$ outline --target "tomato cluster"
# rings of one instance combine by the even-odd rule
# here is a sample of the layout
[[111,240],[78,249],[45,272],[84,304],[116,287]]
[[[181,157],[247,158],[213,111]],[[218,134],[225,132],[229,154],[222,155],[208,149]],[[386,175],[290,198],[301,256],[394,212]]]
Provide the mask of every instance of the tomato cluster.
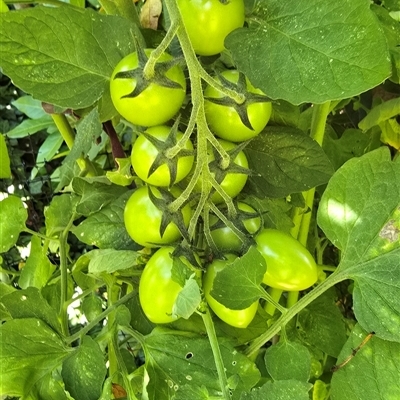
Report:
[[[269,121],[272,108],[269,100],[262,91],[254,87],[242,72],[234,69],[223,70],[208,79],[203,91],[204,119],[210,132],[215,138],[207,138],[208,148],[203,147],[202,157],[206,159],[205,166],[195,179],[194,175],[198,162],[198,144],[179,117],[184,103],[190,105],[190,96],[186,94],[187,80],[181,61],[165,52],[148,68],[154,49],[143,49],[137,44],[137,51],[123,58],[115,68],[110,80],[110,91],[114,106],[123,119],[136,127],[137,133],[132,146],[131,161],[136,180],[136,188],[125,205],[124,220],[127,232],[136,243],[148,249],[152,253],[145,266],[139,284],[139,299],[145,314],[152,323],[170,323],[177,319],[175,305],[188,276],[195,276],[208,305],[222,321],[239,328],[246,328],[257,313],[258,300],[243,310],[232,310],[219,303],[211,294],[215,277],[248,250],[250,246],[255,246],[265,259],[267,267],[263,283],[271,287],[289,291],[306,289],[316,282],[316,265],[308,251],[290,236],[277,230],[265,229],[261,213],[247,203],[242,193],[250,174],[248,161],[244,149],[248,141],[260,133]],[[244,0],[177,0],[182,22],[195,54],[202,56],[213,56],[224,50],[224,41],[227,35],[244,24]],[[206,204],[197,215],[195,234],[189,235],[189,226],[203,192],[207,195]],[[190,194],[178,207],[174,206],[190,183]]]

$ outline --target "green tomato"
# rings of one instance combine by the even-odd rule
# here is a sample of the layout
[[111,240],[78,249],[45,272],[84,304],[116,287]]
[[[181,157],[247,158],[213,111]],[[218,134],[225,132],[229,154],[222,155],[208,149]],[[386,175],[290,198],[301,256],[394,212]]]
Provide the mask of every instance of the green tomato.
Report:
[[209,56],[217,54],[224,50],[224,43],[226,36],[234,30],[243,26],[245,17],[244,0],[178,0],[178,5],[182,18],[184,24],[195,53],[199,55]]
[[[158,247],[164,244],[170,244],[180,239],[182,235],[175,223],[171,222],[168,224],[162,236],[160,233],[160,228],[163,216],[163,212],[153,204],[149,196],[149,186],[143,186],[135,190],[135,191],[128,200],[125,206],[124,213],[124,221],[127,232],[134,241],[142,246],[151,248]],[[185,205],[182,209],[182,214],[184,225],[188,227],[192,213],[192,211],[189,205]],[[160,191],[155,187],[151,187],[152,193],[158,198],[162,198]],[[176,188],[172,188],[170,192],[174,197],[178,197],[182,191]]]
[[[217,248],[220,252],[239,252],[242,248],[243,243],[238,236],[234,233],[232,229],[227,226],[220,227],[213,230],[213,226],[219,221],[218,217],[214,215],[210,215],[209,218],[210,226],[210,230],[211,236]],[[245,230],[250,234],[254,234],[260,229],[261,225],[261,217],[250,217],[242,220]],[[238,202],[237,205],[238,209],[246,213],[252,214],[256,212],[252,207],[247,204],[242,202]]]
[[[242,173],[238,173],[228,172],[220,184],[221,188],[225,191],[228,196],[232,198],[236,197],[242,190],[246,183],[249,175]],[[248,168],[248,161],[246,156],[244,152],[241,150],[234,160],[234,164],[244,168]],[[219,139],[219,141],[223,148],[227,151],[231,150],[237,146],[233,143]],[[224,201],[222,197],[218,192],[214,192],[211,197],[211,201],[216,204]],[[210,144],[208,151],[209,163],[215,160],[213,149]],[[201,176],[195,186],[194,190],[198,192],[202,192]],[[216,175],[212,172],[213,176]]]
[[[186,83],[185,76],[182,69],[179,65],[174,65],[165,73],[165,77],[171,81],[180,85],[180,87],[169,87],[163,86],[156,82],[151,82],[144,90],[134,97],[130,97],[137,85],[137,78],[133,77],[116,77],[116,73],[138,70],[139,64],[137,52],[134,52],[122,59],[115,68],[110,81],[110,91],[113,104],[120,115],[128,121],[136,125],[147,126],[151,126],[160,125],[165,123],[177,114],[181,107],[185,98],[186,92]],[[167,53],[163,53],[158,62],[169,61],[174,58]],[[154,49],[146,49],[145,52],[148,57]]]
[[256,237],[257,249],[263,256],[267,265],[267,270],[263,279],[263,283],[271,287],[287,291],[298,291],[306,289],[310,287],[317,281],[318,275],[318,270],[314,259],[308,250],[290,235],[281,231],[273,229],[263,229]]
[[206,300],[209,306],[220,319],[226,323],[237,328],[246,328],[253,319],[257,311],[258,305],[258,301],[256,301],[247,308],[242,310],[233,310],[226,307],[213,298],[210,293],[212,289],[213,283],[216,276],[220,271],[229,266],[237,257],[231,254],[226,255],[226,260],[214,260],[207,268],[203,276],[203,288]]
[[[253,138],[261,132],[267,124],[271,115],[272,107],[270,102],[254,102],[247,105],[246,110],[249,122],[253,129],[251,129],[244,124],[233,106],[216,104],[206,99],[205,102],[205,113],[206,119],[211,131],[220,138],[234,142],[241,142]],[[204,92],[204,97],[220,99],[226,95],[208,84]],[[226,70],[220,74],[229,81],[236,84],[239,79],[239,72],[235,70]],[[264,95],[261,90],[254,88],[252,84],[246,79],[247,92]]]
[[[177,298],[182,289],[180,285],[172,279],[172,273],[173,259],[171,254],[174,250],[174,247],[167,246],[159,249],[151,256],[144,269],[139,282],[139,298],[141,306],[146,316],[151,322],[159,324],[172,322],[178,318],[172,311]],[[190,268],[192,267],[185,257],[180,257],[181,261]]]
[[[193,165],[194,160],[194,156],[186,156],[182,157],[178,155],[176,158],[176,177],[175,182],[171,182],[171,175],[167,163],[163,163],[149,176],[150,169],[153,163],[160,154],[160,150],[147,138],[141,133],[134,142],[131,155],[132,166],[138,177],[147,183],[156,186],[169,186],[180,181],[188,175]],[[158,141],[165,142],[169,136],[171,128],[164,125],[148,128],[145,132]],[[184,150],[193,150],[193,144],[189,139],[184,146]],[[182,133],[178,132],[176,138],[178,141],[183,137]]]

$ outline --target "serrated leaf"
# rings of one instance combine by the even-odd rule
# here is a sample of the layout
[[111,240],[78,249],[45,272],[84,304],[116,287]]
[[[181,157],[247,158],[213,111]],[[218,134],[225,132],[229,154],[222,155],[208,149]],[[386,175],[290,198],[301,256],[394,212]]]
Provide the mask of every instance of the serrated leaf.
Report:
[[47,256],[47,249],[42,246],[41,239],[34,235],[31,240],[31,247],[30,254],[21,272],[21,275],[18,282],[19,286],[23,289],[30,287],[35,287],[39,289],[45,286],[55,270],[55,266],[50,261]]
[[309,395],[308,393],[312,385],[311,384],[294,380],[282,380],[280,381],[268,382],[259,388],[255,389],[248,393],[243,393],[239,400],[309,400]]
[[344,164],[331,179],[322,197],[318,213],[318,223],[332,243],[340,249],[342,257],[336,273],[336,279],[353,279],[355,283],[353,295],[354,311],[357,319],[364,329],[376,332],[379,337],[389,340],[400,341],[400,299],[398,295],[400,288],[400,239],[400,162],[391,161],[389,149],[381,148],[358,158],[353,159]]
[[211,296],[225,306],[233,310],[237,310],[244,309],[248,307],[260,298],[264,296],[264,291],[260,286],[267,267],[264,259],[261,254],[257,251],[255,247],[250,247],[247,253],[243,256],[235,260],[232,264],[228,264],[224,269],[218,272],[213,282],[213,286],[210,292]]
[[[220,387],[212,352],[208,339],[194,334],[180,331],[170,331],[157,328],[145,338],[146,369],[150,379],[146,389],[150,398],[160,400],[169,399],[174,394],[178,394],[180,387],[188,384],[196,386],[205,386],[211,395],[215,395],[220,392]],[[238,397],[242,391],[248,390],[256,384],[260,377],[260,373],[256,367],[249,359],[238,352],[228,343],[221,339],[219,344],[228,379],[234,375],[238,376],[238,383],[234,393],[234,399]]]
[[62,369],[62,375],[66,390],[76,399],[85,400],[98,400],[101,394],[102,386],[107,370],[102,352],[98,344],[89,336],[85,336],[81,344],[70,357],[64,361]]
[[249,161],[249,168],[261,176],[254,175],[249,178],[251,182],[264,197],[284,197],[292,193],[304,191],[327,182],[334,172],[330,161],[318,143],[298,129],[287,127],[269,127],[262,133],[252,140],[246,147],[245,152]]
[[26,96],[22,96],[12,102],[12,105],[22,112],[27,116],[32,119],[37,119],[45,117],[49,118],[50,117],[45,111],[42,106],[42,102],[38,100],[32,98],[32,96]]
[[115,161],[118,166],[118,170],[114,171],[107,171],[106,174],[107,177],[111,182],[121,186],[128,186],[133,182],[134,178],[131,172],[131,158],[116,158]]
[[368,113],[366,117],[360,121],[358,125],[361,130],[365,131],[389,119],[397,116],[400,112],[400,98],[394,98],[372,108],[372,110]]
[[7,137],[13,139],[17,139],[26,137],[34,134],[38,132],[46,129],[55,124],[54,123],[50,116],[45,116],[38,119],[27,119],[13,129],[6,133]]
[[297,1],[294,8],[292,3],[278,0],[262,0],[258,2],[248,28],[244,28],[233,31],[225,41],[225,45],[231,52],[235,63],[253,84],[273,99],[284,99],[295,105],[306,102],[319,103],[352,97],[378,85],[391,75],[390,60],[385,37],[376,18],[369,8],[369,3],[363,0],[339,0],[335,2],[321,0],[311,6],[308,0]]
[[103,249],[93,250],[87,253],[87,255],[90,259],[88,266],[88,270],[90,274],[98,275],[105,272],[110,273],[127,269],[137,266],[137,261],[141,255],[135,251],[125,250]]
[[16,290],[1,298],[1,302],[11,315],[13,319],[19,319],[34,318],[39,319],[44,322],[55,330],[61,333],[61,326],[56,312],[43,297],[40,291],[36,288],[31,287],[24,290]]
[[60,366],[63,360],[67,357],[71,350],[65,346],[63,342],[59,336],[41,320],[33,318],[26,318],[24,319],[15,319],[8,321],[0,326],[0,360],[2,379],[0,379],[0,394],[5,393],[10,396],[25,396],[36,382],[56,368]]
[[[346,400],[350,399],[355,400],[396,399],[400,398],[400,387],[399,383],[400,369],[400,344],[395,342],[387,341],[380,339],[374,335],[366,344],[362,346],[354,357],[349,362],[334,373],[331,382],[331,394],[332,400]],[[356,325],[351,334],[338,359],[338,363],[344,362],[363,341],[367,337],[368,333],[362,329],[360,325]]]
[[70,230],[82,242],[90,245],[94,245],[102,249],[111,248],[118,250],[136,250],[140,247],[132,241],[125,228],[123,214],[126,202],[132,193],[130,190],[124,194],[107,206],[98,212],[93,214],[77,226]]
[[187,319],[192,315],[200,304],[201,300],[200,288],[195,278],[192,277],[186,281],[182,289],[179,293],[172,310],[173,314]]
[[1,65],[5,74],[9,76],[17,86],[44,102],[67,108],[78,109],[88,107],[100,98],[106,87],[115,65],[126,55],[134,51],[134,40],[124,40],[120,38],[132,38],[132,32],[137,33],[137,28],[127,19],[109,15],[100,14],[89,8],[81,9],[70,7],[39,7],[1,14],[0,33]]
[[0,133],[0,179],[7,179],[11,178],[10,158],[9,157],[7,146],[5,140],[4,135]]
[[17,197],[11,195],[0,201],[0,253],[8,251],[11,247],[15,245],[21,232],[25,229],[25,222],[28,218],[28,214],[21,200]]

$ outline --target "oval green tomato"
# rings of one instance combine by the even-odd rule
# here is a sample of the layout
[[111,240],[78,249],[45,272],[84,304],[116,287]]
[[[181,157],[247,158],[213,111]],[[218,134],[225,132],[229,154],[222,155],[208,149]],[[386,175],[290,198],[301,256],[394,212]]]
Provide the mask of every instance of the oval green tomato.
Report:
[[290,235],[281,231],[273,229],[264,229],[256,236],[257,248],[259,252],[263,255],[267,265],[267,270],[263,279],[263,283],[271,287],[287,291],[297,291],[307,289],[317,281],[318,275],[317,267],[314,259],[309,251],[295,239]]
[[[173,247],[167,246],[159,249],[151,256],[144,269],[139,282],[139,298],[141,306],[145,314],[150,321],[158,324],[165,323],[169,323],[179,318],[172,313],[175,302],[182,288],[179,284],[172,279],[172,273],[173,259],[170,254],[174,251]],[[181,261],[190,267],[190,263],[184,257],[180,257]]]
[[[253,102],[246,107],[247,116],[253,129],[251,129],[244,124],[233,106],[216,104],[206,99],[205,102],[205,115],[211,131],[220,138],[234,142],[241,142],[253,138],[261,132],[267,124],[271,115],[272,107],[270,102]],[[225,95],[213,87],[208,85],[204,92],[205,98],[223,98]],[[239,79],[239,72],[235,70],[226,70],[220,74],[229,81],[236,84]],[[256,94],[265,94],[260,90],[255,88],[246,78],[247,91]]]
[[[137,51],[122,59],[115,68],[111,77],[110,84],[110,91],[113,104],[120,115],[128,121],[136,125],[147,126],[152,126],[164,124],[173,117],[174,117],[181,107],[186,94],[186,83],[185,76],[182,69],[179,65],[175,65],[168,70],[165,75],[168,79],[180,85],[180,87],[169,87],[163,86],[155,82],[151,82],[142,92],[132,98],[132,94],[137,85],[137,79],[134,77],[116,77],[117,73],[137,70],[139,66]],[[158,62],[169,61],[174,58],[167,53],[163,53]],[[145,52],[148,57],[154,49],[146,49]]]
[[[215,245],[219,251],[226,253],[227,252],[239,252],[242,248],[243,244],[239,237],[235,234],[233,230],[227,226],[219,227],[213,230],[213,226],[219,221],[218,217],[214,215],[210,215],[209,219],[210,225],[210,233]],[[261,218],[258,216],[254,217],[247,218],[242,220],[245,230],[250,234],[254,234],[260,229],[261,225]],[[243,214],[247,213],[252,214],[256,213],[254,208],[243,202],[238,202],[237,205],[238,209],[243,212]]]
[[227,35],[234,30],[243,26],[245,17],[244,0],[178,0],[178,5],[185,27],[194,50],[196,54],[201,55],[208,56],[217,54],[224,50],[224,42]]
[[218,272],[229,266],[237,257],[231,254],[226,255],[227,260],[214,260],[207,268],[203,276],[203,288],[206,300],[209,306],[220,319],[230,325],[239,328],[246,328],[253,319],[257,311],[258,305],[258,300],[245,309],[241,310],[233,310],[226,307],[220,303],[214,298],[211,296],[210,291],[212,290],[213,282]]
[[[181,238],[181,233],[175,223],[170,222],[161,237],[160,230],[163,212],[154,205],[149,196],[149,186],[143,186],[135,190],[135,191],[128,200],[125,206],[124,213],[124,221],[126,229],[131,238],[137,243],[145,247],[158,247],[164,244],[170,244]],[[186,205],[181,209],[184,225],[188,227],[192,213],[190,206]],[[170,192],[174,197],[178,197],[182,191],[176,188],[172,188]],[[159,190],[155,187],[151,187],[152,192],[158,199],[162,197]]]
[[[132,148],[131,156],[132,166],[138,177],[147,183],[156,186],[171,186],[171,178],[170,171],[167,164],[163,163],[149,176],[150,169],[160,152],[152,142],[141,133],[135,141]],[[186,156],[182,157],[178,155],[176,158],[176,179],[172,184],[179,182],[188,175],[193,165],[194,160],[194,156]],[[148,128],[145,132],[156,140],[163,142],[166,141],[171,131],[171,127],[162,125]],[[193,150],[193,143],[189,140],[185,142],[184,150]],[[183,137],[182,133],[178,132],[176,138],[178,141]]]

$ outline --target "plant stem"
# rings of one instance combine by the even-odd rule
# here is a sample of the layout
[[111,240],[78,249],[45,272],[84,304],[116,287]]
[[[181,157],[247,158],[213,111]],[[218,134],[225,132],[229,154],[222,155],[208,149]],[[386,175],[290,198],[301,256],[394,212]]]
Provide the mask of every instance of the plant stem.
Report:
[[[279,303],[279,301],[282,295],[283,291],[279,289],[273,288],[268,288],[268,292],[272,299],[277,303]],[[269,315],[273,316],[275,312],[276,308],[275,304],[273,302],[266,300],[265,304],[264,309]]]
[[290,308],[291,307],[295,304],[297,303],[299,296],[299,292],[297,291],[290,291],[287,293],[287,297],[286,308]]
[[222,393],[224,399],[229,400],[231,399],[229,392],[229,389],[221,352],[219,346],[214,326],[209,309],[206,306],[205,312],[201,314],[206,330],[210,343],[213,354]]

